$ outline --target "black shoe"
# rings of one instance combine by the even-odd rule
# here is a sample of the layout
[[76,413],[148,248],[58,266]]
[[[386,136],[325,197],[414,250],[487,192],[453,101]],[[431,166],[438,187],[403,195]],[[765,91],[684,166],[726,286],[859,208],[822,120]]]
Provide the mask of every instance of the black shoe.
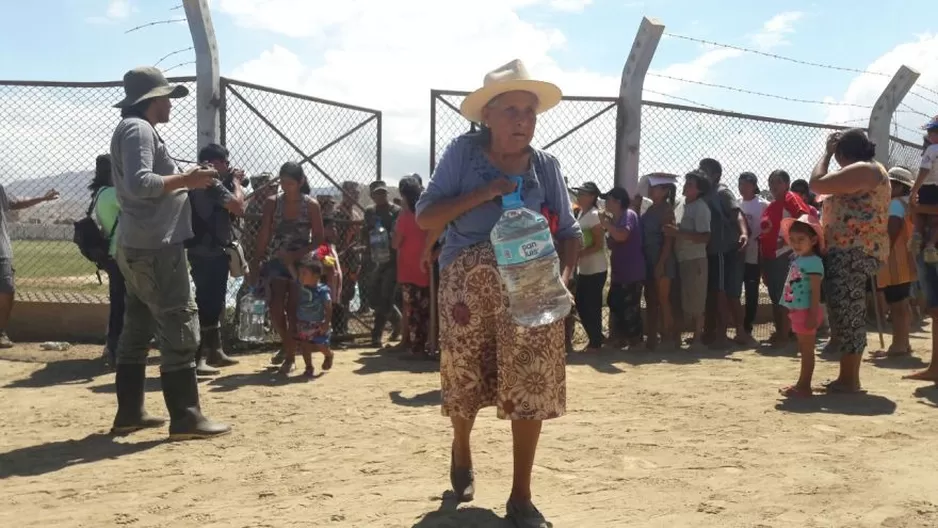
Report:
[[111,431],[112,435],[126,435],[142,429],[161,427],[165,425],[165,419],[148,415],[144,407],[146,374],[145,373],[146,365],[134,365],[117,365],[116,370],[115,382],[118,402],[118,410]]
[[203,344],[203,354],[206,356],[208,365],[216,367],[223,367],[236,365],[240,362],[228,356],[223,349],[220,328],[216,327],[202,330],[201,335],[201,339]]
[[506,520],[510,521],[516,528],[552,528],[553,524],[547,521],[545,518],[531,502],[523,503],[517,503],[510,501],[506,505]]
[[170,415],[169,440],[185,440],[210,438],[230,433],[231,427],[227,425],[213,422],[203,415],[200,408],[198,387],[195,369],[186,369],[178,371],[170,372],[161,374],[163,396]]
[[220,374],[220,370],[209,365],[207,359],[207,350],[205,347],[207,343],[203,340],[200,341],[199,347],[196,353],[196,374],[199,376],[208,377]]

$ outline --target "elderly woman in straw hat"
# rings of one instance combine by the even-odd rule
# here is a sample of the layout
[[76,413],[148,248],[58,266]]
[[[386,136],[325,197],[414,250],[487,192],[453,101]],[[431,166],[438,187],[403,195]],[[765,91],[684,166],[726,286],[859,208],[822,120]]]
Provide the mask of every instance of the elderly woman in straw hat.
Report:
[[433,238],[446,231],[440,259],[440,300],[442,412],[451,419],[454,431],[450,477],[458,501],[472,500],[474,492],[473,467],[469,439],[479,409],[495,405],[498,418],[512,420],[514,479],[507,505],[508,516],[517,526],[534,527],[550,526],[531,502],[530,479],[542,423],[565,412],[565,353],[563,320],[531,329],[514,324],[507,310],[507,298],[498,274],[489,234],[501,214],[500,197],[515,190],[509,176],[522,176],[522,196],[527,208],[553,215],[563,278],[568,283],[575,269],[581,234],[573,212],[557,159],[531,146],[538,115],[559,103],[563,94],[556,85],[531,79],[522,63],[516,60],[486,75],[483,87],[466,96],[460,111],[469,120],[482,126],[481,131],[456,138],[446,149],[417,207],[417,222]]

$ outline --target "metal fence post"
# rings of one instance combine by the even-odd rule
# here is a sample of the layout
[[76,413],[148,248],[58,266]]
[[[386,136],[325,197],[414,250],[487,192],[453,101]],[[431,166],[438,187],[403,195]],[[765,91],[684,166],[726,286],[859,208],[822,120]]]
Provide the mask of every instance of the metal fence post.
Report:
[[208,0],[182,0],[191,34],[196,58],[197,98],[197,125],[198,133],[197,148],[200,149],[210,143],[216,143],[220,141],[219,99],[220,75],[218,56],[218,49],[208,4]]
[[870,139],[877,145],[876,160],[887,166],[890,162],[890,128],[892,117],[899,105],[920,76],[918,72],[906,66],[902,65],[884,89],[871,111],[868,134]]
[[226,145],[227,141],[227,93],[227,79],[221,77],[219,80],[219,103],[218,107],[219,115],[219,143],[222,145]]
[[664,31],[665,26],[655,19],[644,17],[638,30],[622,74],[619,94],[616,127],[615,174],[615,184],[628,190],[631,196],[637,189],[641,135],[641,113],[643,86],[645,77]]

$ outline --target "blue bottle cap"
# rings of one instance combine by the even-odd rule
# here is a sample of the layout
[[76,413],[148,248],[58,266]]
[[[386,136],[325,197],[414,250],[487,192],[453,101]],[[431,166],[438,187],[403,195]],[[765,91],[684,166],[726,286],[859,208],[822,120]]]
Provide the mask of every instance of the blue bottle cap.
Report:
[[502,196],[502,203],[503,209],[511,209],[523,207],[524,204],[522,196],[522,187],[523,178],[519,175],[508,177],[515,185],[515,190],[511,193]]

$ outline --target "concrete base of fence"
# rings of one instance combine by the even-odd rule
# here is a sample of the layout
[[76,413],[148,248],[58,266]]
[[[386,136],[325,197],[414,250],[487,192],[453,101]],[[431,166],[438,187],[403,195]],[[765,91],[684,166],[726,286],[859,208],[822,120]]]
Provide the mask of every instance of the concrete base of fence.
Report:
[[109,310],[109,304],[81,304],[70,302],[54,302],[18,300],[14,307],[8,327],[8,332],[12,341],[60,341],[88,343],[103,343],[106,335]]

